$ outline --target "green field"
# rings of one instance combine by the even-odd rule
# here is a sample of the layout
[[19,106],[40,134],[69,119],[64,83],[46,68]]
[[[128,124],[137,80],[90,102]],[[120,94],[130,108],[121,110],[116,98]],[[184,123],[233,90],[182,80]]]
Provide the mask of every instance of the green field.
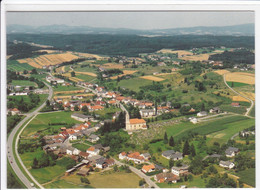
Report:
[[255,105],[254,105],[249,114],[250,116],[255,117]]
[[63,176],[66,170],[66,168],[62,166],[57,165],[53,165],[55,166],[46,167],[38,169],[30,169],[31,174],[35,177],[38,182],[42,184],[53,180],[54,179],[58,177]]
[[30,81],[24,80],[12,80],[12,83],[11,84],[15,86],[32,86],[36,87],[38,85],[35,83]]
[[219,106],[221,110],[234,113],[243,114],[246,112],[246,107],[242,106],[238,107],[234,107],[230,105],[222,105],[220,106]]
[[255,168],[249,168],[251,169],[247,169],[243,171],[241,171],[235,174],[236,175],[240,177],[240,179],[242,182],[254,187],[255,187],[255,181],[256,177],[255,175],[256,173]]
[[77,72],[75,77],[79,79],[81,79],[87,82],[88,82],[96,78],[97,77],[94,77],[89,75],[79,74]]
[[76,184],[72,182],[69,182],[63,179],[59,180],[58,180],[51,183],[49,183],[43,186],[48,189],[65,189],[63,188],[70,189],[68,188],[74,189],[85,188],[83,189],[88,188],[92,188],[92,187],[88,185],[85,185],[81,184],[83,185]]
[[[231,136],[243,128],[246,128],[251,126],[251,121],[253,124],[254,120],[252,118],[252,120],[246,117],[242,116],[231,116],[223,118],[212,121],[204,122],[196,124],[195,125],[190,122],[184,122],[166,128],[166,129],[168,136],[172,136],[176,138],[177,139],[187,136],[189,132],[197,133],[201,135],[207,135],[212,133],[221,131],[225,129],[228,129]],[[238,125],[244,121],[246,123],[242,123],[240,128],[236,126]]]
[[26,136],[27,137],[35,133],[39,130],[41,130],[45,129],[49,127],[56,129],[58,129],[63,126],[61,125],[55,125],[49,126],[48,123],[55,123],[59,122],[71,124],[72,123],[80,123],[80,122],[71,118],[71,114],[73,114],[73,112],[55,112],[51,113],[45,113],[37,115],[30,123],[25,129],[22,133],[22,136]]
[[7,60],[7,69],[9,70],[16,71],[20,72],[26,70],[31,70],[35,68],[31,66],[26,63],[19,63],[18,61],[14,60]]
[[[230,87],[239,87],[248,85],[249,84],[237,82],[228,81],[227,83]],[[233,82],[233,86],[232,85]]]
[[133,79],[122,80],[118,83],[118,87],[119,85],[122,89],[123,87],[134,91],[139,91],[141,86],[149,85],[153,84],[151,83],[153,82],[145,79],[137,78],[131,78]]

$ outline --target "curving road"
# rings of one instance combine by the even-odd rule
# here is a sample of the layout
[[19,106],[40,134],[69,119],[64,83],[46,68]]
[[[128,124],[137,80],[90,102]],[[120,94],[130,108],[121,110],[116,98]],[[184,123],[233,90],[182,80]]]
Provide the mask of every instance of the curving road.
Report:
[[[31,181],[35,184],[36,184],[41,188],[43,189],[44,187],[36,181],[24,165],[18,153],[18,149],[17,151],[18,145],[19,137],[22,131],[22,129],[17,136],[17,138],[15,139],[13,138],[16,136],[15,135],[22,125],[30,118],[31,118],[23,128],[25,128],[29,123],[39,112],[45,105],[46,101],[34,111],[31,113],[27,114],[27,116],[20,122],[18,124],[12,131],[8,138],[7,144],[7,148],[8,154],[7,152],[8,158],[8,160],[12,168],[16,174],[26,187],[31,189],[36,187],[31,186]],[[14,155],[15,154],[16,154],[19,161],[22,166],[28,175],[32,179],[28,179],[21,170],[16,162]],[[48,100],[52,100],[51,99],[53,95],[53,90],[51,86],[44,82],[45,84],[49,89],[49,93]],[[16,141],[15,142],[15,151],[14,153],[12,148],[13,146],[14,140]]]
[[245,116],[248,116],[249,112],[250,112],[254,105],[254,101],[247,97],[239,93],[232,88],[227,84],[225,76],[227,75],[225,74],[224,73],[223,77],[225,85],[229,88],[235,93],[240,96],[250,101],[251,102],[251,106],[247,109],[247,113],[246,111]]

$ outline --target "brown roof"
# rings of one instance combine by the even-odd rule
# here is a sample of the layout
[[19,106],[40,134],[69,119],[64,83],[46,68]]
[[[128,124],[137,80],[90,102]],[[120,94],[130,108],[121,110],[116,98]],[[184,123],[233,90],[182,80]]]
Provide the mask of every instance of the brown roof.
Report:
[[124,156],[127,154],[124,152],[122,152],[121,155]]
[[142,124],[147,122],[143,119],[133,118],[135,119],[130,119],[129,122],[130,120],[130,124],[138,124],[142,123]]
[[154,164],[150,164],[152,165],[144,165],[142,168],[142,170],[144,170],[148,172],[150,169],[155,169],[155,168]]
[[180,177],[171,173],[161,173],[156,175],[157,181],[161,182],[160,183],[165,181],[169,182],[170,181],[179,180],[180,178]]
[[86,157],[85,158],[89,156],[89,153],[83,152],[82,151],[78,154],[82,157]]

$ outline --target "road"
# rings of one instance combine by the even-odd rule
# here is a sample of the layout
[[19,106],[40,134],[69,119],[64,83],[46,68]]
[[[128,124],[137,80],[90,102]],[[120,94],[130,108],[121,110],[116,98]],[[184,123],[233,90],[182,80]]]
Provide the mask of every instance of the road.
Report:
[[116,164],[120,166],[122,165],[126,165],[129,166],[129,169],[140,177],[144,179],[149,186],[150,187],[159,188],[159,186],[157,186],[155,182],[153,182],[150,178],[152,177],[148,176],[147,176],[142,172],[136,168],[134,168],[134,167],[127,164],[121,162],[115,159],[114,159]]
[[223,77],[225,85],[229,88],[235,93],[240,96],[250,101],[251,102],[251,106],[247,109],[247,113],[246,111],[245,116],[248,116],[249,112],[250,112],[254,105],[254,101],[247,97],[239,93],[232,88],[227,84],[225,76],[227,75],[225,74],[224,73]]
[[[29,118],[31,118],[23,128],[25,128],[30,121],[34,118],[45,105],[46,102],[43,103],[43,104],[39,106],[36,110],[31,113],[27,114],[27,116],[20,122],[18,124],[12,131],[9,137],[7,142],[8,160],[12,168],[16,174],[26,187],[31,189],[32,188],[36,188],[31,186],[31,181],[38,186],[43,189],[44,187],[36,181],[24,165],[18,153],[18,149],[17,151],[18,145],[19,137],[22,131],[22,129],[17,136],[17,137],[18,138],[14,139],[16,133],[18,132],[18,131]],[[16,154],[19,161],[22,166],[31,179],[29,180],[23,173],[16,162],[15,157],[14,159],[14,154],[15,154]],[[44,82],[45,84],[49,89],[49,93],[48,100],[51,100],[53,93],[51,86]],[[14,153],[12,148],[14,146],[13,145],[15,139],[15,153]]]

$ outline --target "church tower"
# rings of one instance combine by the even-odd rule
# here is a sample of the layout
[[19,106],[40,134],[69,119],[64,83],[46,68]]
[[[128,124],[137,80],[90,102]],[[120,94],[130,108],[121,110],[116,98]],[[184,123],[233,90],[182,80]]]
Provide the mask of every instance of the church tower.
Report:
[[127,111],[125,115],[126,119],[125,117],[126,127],[127,132],[128,131],[131,130],[130,121],[129,115]]

